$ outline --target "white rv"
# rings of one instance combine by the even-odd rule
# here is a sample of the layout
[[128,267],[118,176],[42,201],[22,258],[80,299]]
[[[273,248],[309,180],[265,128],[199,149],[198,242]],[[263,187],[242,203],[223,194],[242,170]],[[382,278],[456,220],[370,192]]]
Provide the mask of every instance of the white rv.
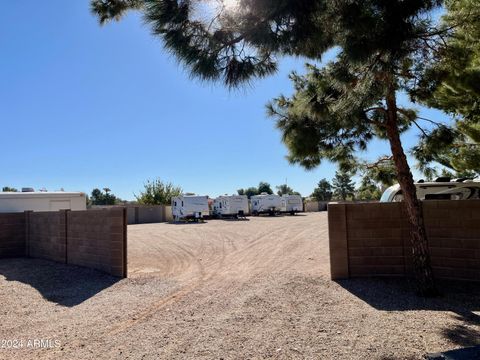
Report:
[[81,192],[35,192],[30,191],[26,192],[0,192],[0,212],[7,212],[40,211],[78,210],[86,210],[86,195]]
[[[439,178],[433,182],[428,182],[420,181],[415,184],[418,199],[423,200],[461,200],[480,199],[480,180],[478,179],[473,180],[469,179],[457,179],[452,181],[448,178]],[[379,202],[396,202],[403,201],[403,194],[399,184],[396,184],[386,189]]]
[[301,196],[299,195],[283,195],[282,198],[282,206],[281,211],[285,213],[290,213],[292,216],[296,213],[304,211],[303,210],[303,200]]
[[220,217],[224,216],[228,217],[231,216],[238,217],[242,217],[246,216],[249,212],[249,208],[248,197],[245,195],[234,195],[230,196],[221,196],[215,199],[213,205],[213,214]]
[[176,197],[172,199],[172,214],[175,221],[192,219],[197,220],[209,215],[209,211],[208,196],[182,195],[183,196]]
[[263,213],[267,213],[273,215],[281,211],[282,203],[282,198],[279,196],[274,194],[270,195],[266,193],[262,193],[262,194],[251,197],[251,209],[252,215],[256,216]]

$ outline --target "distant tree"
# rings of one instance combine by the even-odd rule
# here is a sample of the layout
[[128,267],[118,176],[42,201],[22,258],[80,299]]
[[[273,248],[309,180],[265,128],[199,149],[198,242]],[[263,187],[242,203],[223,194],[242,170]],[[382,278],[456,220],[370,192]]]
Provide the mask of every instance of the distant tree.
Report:
[[165,183],[158,178],[153,180],[149,180],[144,184],[144,188],[139,194],[135,196],[139,204],[158,205],[170,205],[172,198],[181,195],[183,192],[182,188],[174,185],[171,183]]
[[281,184],[283,185],[276,186],[277,192],[277,193],[279,196],[288,195],[301,195],[299,192],[295,191],[290,187],[286,184]]
[[2,192],[17,192],[19,191],[15,188],[7,186],[6,186],[2,188]]
[[109,190],[108,191],[103,193],[100,189],[96,188],[92,190],[90,198],[90,204],[93,205],[114,205],[122,201],[122,200],[118,198],[114,195],[109,192],[112,191],[108,188],[104,188]]
[[253,196],[261,194],[263,192],[270,194],[274,194],[269,183],[264,182],[260,182],[258,187],[251,187],[244,189],[238,189],[237,192],[240,195],[247,195],[249,199]]
[[355,194],[355,186],[353,182],[349,173],[342,171],[337,171],[334,178],[332,182],[333,194],[335,197],[344,201],[348,199],[353,198]]
[[271,188],[270,184],[266,182],[260,182],[258,186],[258,193],[260,194],[262,193],[273,194],[273,190]]
[[281,184],[283,185],[276,186],[277,191],[277,195],[280,195],[278,196],[293,194],[293,189],[286,184]]
[[397,173],[395,165],[390,157],[385,156],[380,158],[377,162],[365,164],[362,171],[363,173],[363,177],[367,182],[373,182],[379,184],[385,188],[391,186],[397,182]]
[[332,186],[325,178],[321,180],[320,180],[317,186],[311,195],[311,197],[318,201],[330,201],[332,198],[333,194],[332,190]]
[[245,194],[249,199],[253,196],[258,195],[260,193],[258,189],[255,187],[250,187],[245,190]]
[[381,199],[382,191],[379,187],[374,181],[367,177],[365,177],[362,181],[360,186],[359,187],[356,191],[355,199],[356,198],[357,200],[370,201],[377,200]]

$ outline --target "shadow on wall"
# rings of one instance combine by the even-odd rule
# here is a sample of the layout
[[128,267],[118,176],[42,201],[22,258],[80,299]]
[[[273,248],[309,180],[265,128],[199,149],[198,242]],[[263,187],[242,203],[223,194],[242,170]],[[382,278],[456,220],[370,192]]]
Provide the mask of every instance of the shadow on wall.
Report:
[[480,311],[480,283],[474,283],[455,281],[437,280],[437,286],[443,295],[436,298],[423,298],[415,295],[411,280],[400,278],[357,278],[353,279],[335,281],[342,287],[377,310],[386,311],[401,311],[418,310],[452,312],[454,319],[462,323],[454,325],[450,328],[443,329],[442,336],[461,346],[472,346],[480,344],[480,316],[474,312]]
[[121,279],[109,275],[102,272],[87,268],[61,264],[44,260],[21,258],[14,259],[4,259],[0,260],[0,276],[4,276],[7,281],[17,281],[29,285],[37,290],[46,300],[68,307],[73,307],[94,296],[103,290],[113,285]]

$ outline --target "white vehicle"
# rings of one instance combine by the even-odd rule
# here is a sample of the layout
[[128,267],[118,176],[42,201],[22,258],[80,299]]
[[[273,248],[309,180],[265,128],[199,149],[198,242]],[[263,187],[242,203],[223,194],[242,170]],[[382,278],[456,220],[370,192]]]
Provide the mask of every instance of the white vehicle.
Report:
[[[478,179],[474,180],[466,179],[456,179],[452,181],[448,178],[439,178],[432,182],[428,182],[420,181],[415,184],[417,192],[417,198],[421,200],[463,200],[480,199],[480,182]],[[403,201],[403,195],[399,183],[386,189],[379,202],[396,202]]]
[[172,199],[172,214],[175,221],[192,219],[197,220],[209,215],[209,211],[208,196],[182,195],[183,196],[176,197]]
[[282,205],[282,198],[279,196],[274,194],[270,195],[266,193],[262,193],[262,194],[251,197],[251,209],[252,215],[256,216],[260,214],[267,213],[273,215],[281,211]]
[[283,195],[281,199],[282,200],[282,204],[281,211],[285,213],[289,213],[293,215],[296,213],[304,211],[303,210],[303,200],[301,196],[299,195]]
[[86,197],[85,193],[79,192],[41,192],[27,191],[25,192],[0,192],[0,212],[4,213],[9,212],[38,211],[37,212],[67,210],[86,210]]
[[227,216],[242,217],[246,216],[249,212],[249,208],[248,197],[245,195],[234,195],[232,196],[221,196],[215,199],[213,205],[213,214],[216,216]]

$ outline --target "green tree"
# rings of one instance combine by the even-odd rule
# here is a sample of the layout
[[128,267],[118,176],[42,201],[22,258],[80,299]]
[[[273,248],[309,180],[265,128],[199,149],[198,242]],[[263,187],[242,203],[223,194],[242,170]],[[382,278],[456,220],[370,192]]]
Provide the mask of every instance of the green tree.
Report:
[[428,63],[428,66],[421,79],[420,87],[414,89],[410,92],[414,100],[418,100],[427,105],[444,111],[454,116],[476,123],[480,123],[480,104],[478,100],[480,96],[480,41],[480,7],[477,0],[445,0],[446,14],[442,19],[449,32],[442,38],[445,42],[439,51],[434,53],[435,61]]
[[281,196],[286,195],[301,195],[299,192],[295,191],[290,187],[286,184],[281,184],[283,185],[276,186],[277,191],[277,195]]
[[273,194],[273,189],[272,191],[271,186],[269,183],[265,182],[260,182],[258,186],[258,193],[260,194],[262,193]]
[[434,53],[434,61],[429,63],[420,80],[420,86],[409,91],[412,99],[428,106],[440,109],[454,117],[456,121],[452,127],[442,124],[432,132],[425,132],[420,143],[413,151],[420,163],[420,168],[426,172],[432,171],[431,162],[438,163],[456,172],[472,172],[480,173],[480,44],[480,8],[477,0],[450,0],[445,2],[447,11],[442,20],[449,31],[442,39],[444,46]]
[[91,195],[89,198],[89,201],[91,205],[115,205],[122,201],[114,195],[109,193],[112,191],[108,188],[104,188],[108,190],[109,191],[102,192],[100,189],[96,188],[92,190]]
[[317,186],[311,195],[311,197],[318,201],[329,201],[331,200],[333,196],[332,187],[330,183],[325,178],[321,180],[320,180]]
[[249,199],[253,196],[260,194],[259,190],[255,187],[250,187],[245,190],[245,194]]
[[2,192],[17,192],[19,191],[15,188],[7,186],[6,186],[2,188]]
[[397,182],[397,174],[396,170],[395,165],[390,157],[385,156],[380,158],[377,162],[373,163],[366,163],[363,167],[363,179],[367,179],[364,181],[380,184],[384,188],[391,186]]
[[362,181],[359,187],[356,191],[356,195],[355,196],[357,200],[368,201],[378,200],[380,199],[382,195],[382,191],[374,181],[367,177],[365,177]]
[[333,196],[344,201],[348,199],[353,199],[355,194],[355,187],[354,183],[351,179],[350,174],[344,171],[337,171],[334,178],[332,182]]
[[[284,55],[302,56],[318,62],[329,49],[337,49],[336,59],[321,69],[310,65],[306,76],[291,75],[296,92],[291,98],[279,97],[269,108],[271,115],[275,117],[289,151],[291,161],[309,168],[317,167],[324,158],[337,162],[344,168],[353,161],[354,152],[367,149],[367,145],[375,136],[389,141],[411,229],[414,270],[419,292],[425,295],[436,293],[428,248],[421,204],[417,197],[412,175],[400,137],[401,132],[420,120],[415,112],[398,104],[397,93],[401,90],[408,92],[417,85],[414,76],[432,61],[432,56],[448,29],[430,14],[444,2],[437,0],[366,0],[362,1],[334,0],[239,0],[236,9],[224,6],[200,15],[197,6],[202,1],[154,0],[92,0],[92,9],[102,23],[120,18],[129,8],[143,11],[145,22],[151,26],[153,35],[161,37],[167,50],[171,52],[198,78],[211,81],[221,81],[230,87],[272,74],[277,70],[277,57]],[[212,19],[204,20],[210,12]]]
[[176,186],[171,183],[165,183],[158,178],[153,180],[149,180],[144,184],[144,188],[139,194],[134,196],[139,204],[158,205],[170,205],[173,197],[180,196],[183,192],[182,188]]

